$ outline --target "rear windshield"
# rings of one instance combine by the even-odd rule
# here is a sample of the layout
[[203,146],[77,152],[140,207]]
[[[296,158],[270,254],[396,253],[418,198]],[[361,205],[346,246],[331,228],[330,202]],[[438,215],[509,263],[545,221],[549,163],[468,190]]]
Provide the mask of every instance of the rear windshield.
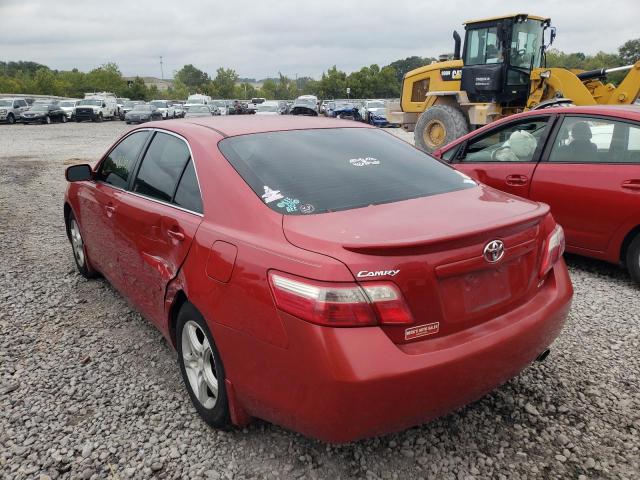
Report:
[[399,201],[475,187],[474,181],[388,133],[376,129],[360,128],[339,128],[283,131],[253,134],[227,138],[219,143],[220,150],[245,181],[267,206],[280,213],[293,215],[330,212]]

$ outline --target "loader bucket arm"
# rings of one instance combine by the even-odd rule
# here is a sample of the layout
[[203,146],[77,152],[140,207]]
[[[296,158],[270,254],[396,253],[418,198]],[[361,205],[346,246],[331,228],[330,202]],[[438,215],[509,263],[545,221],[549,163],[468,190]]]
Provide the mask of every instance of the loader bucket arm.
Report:
[[604,104],[614,105],[631,104],[637,99],[640,92],[640,60],[629,71],[618,87],[611,84],[604,84],[598,79],[581,80],[576,72],[561,68],[539,68],[531,71],[529,96],[527,102],[527,109],[531,109],[542,102],[558,97],[570,98],[575,105],[582,106]]
[[617,104],[633,104],[638,98],[640,94],[640,60],[634,64],[618,87],[611,91],[606,103],[614,105]]

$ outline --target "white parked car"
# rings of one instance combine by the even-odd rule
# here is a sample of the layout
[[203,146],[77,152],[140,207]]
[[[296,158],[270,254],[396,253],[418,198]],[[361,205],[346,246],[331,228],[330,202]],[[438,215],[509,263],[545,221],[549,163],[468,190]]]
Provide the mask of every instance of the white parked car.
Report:
[[81,101],[76,99],[72,99],[70,100],[61,100],[59,103],[60,108],[64,111],[67,118],[72,120],[75,116],[75,112],[76,108]]
[[256,115],[280,115],[280,110],[278,101],[265,101],[256,105]]
[[174,118],[176,117],[175,108],[166,100],[151,100],[150,104],[156,107],[162,114],[163,120]]
[[224,100],[213,100],[212,99],[211,104],[216,106],[218,109],[220,115],[227,115],[228,111],[228,101]]

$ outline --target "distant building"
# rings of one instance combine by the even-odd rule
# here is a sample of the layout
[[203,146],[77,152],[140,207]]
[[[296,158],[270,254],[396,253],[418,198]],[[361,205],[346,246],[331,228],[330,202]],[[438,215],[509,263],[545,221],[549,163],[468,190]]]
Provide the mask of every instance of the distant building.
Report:
[[[167,91],[171,87],[173,87],[173,80],[161,79],[154,77],[141,77],[144,82],[146,87],[156,86],[159,91]],[[136,77],[134,76],[129,77],[123,77],[123,81],[124,80],[129,83],[134,81]]]

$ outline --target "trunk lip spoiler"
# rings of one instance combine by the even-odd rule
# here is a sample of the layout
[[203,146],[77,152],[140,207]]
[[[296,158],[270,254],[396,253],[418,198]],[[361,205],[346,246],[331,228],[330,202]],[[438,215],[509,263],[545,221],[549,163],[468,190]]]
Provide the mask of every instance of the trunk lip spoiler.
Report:
[[474,224],[463,229],[443,235],[418,237],[406,240],[392,242],[378,243],[374,241],[366,243],[343,243],[342,248],[349,251],[359,252],[366,251],[381,251],[431,246],[443,243],[457,241],[469,236],[485,234],[497,229],[513,226],[516,226],[542,218],[551,212],[548,205],[540,203],[536,209],[526,213],[521,213],[511,217],[506,217],[500,221],[496,221],[489,224]]

